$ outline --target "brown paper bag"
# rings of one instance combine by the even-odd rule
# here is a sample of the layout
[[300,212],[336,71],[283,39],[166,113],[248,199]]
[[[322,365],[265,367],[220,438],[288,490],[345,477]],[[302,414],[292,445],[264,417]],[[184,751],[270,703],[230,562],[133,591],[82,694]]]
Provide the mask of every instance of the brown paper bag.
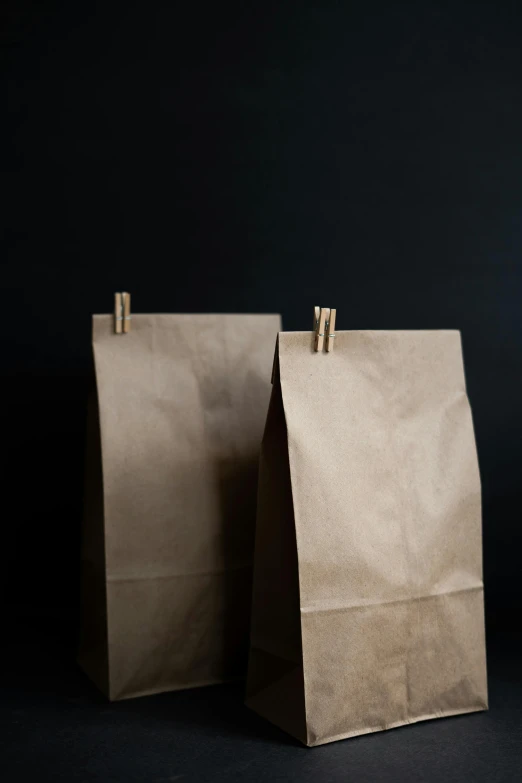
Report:
[[111,700],[217,682],[244,674],[246,666],[259,449],[269,400],[274,339],[281,325],[278,315],[132,315],[132,329],[129,334],[115,335],[112,316],[93,316],[93,340],[97,393],[90,418],[83,551],[83,603],[79,663]]
[[277,346],[272,394],[261,452],[255,553],[251,648],[247,692],[247,705],[310,746],[423,720],[487,709],[487,697],[482,576],[480,483],[471,414],[466,391],[459,332],[453,331],[338,331],[333,353],[313,353],[310,333],[280,333]]

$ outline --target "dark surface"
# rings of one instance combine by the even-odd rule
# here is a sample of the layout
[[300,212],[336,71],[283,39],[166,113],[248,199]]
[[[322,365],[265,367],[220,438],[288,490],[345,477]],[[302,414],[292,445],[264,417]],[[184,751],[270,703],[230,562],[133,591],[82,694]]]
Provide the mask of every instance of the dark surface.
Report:
[[172,781],[231,781],[316,783],[324,781],[358,783],[520,783],[522,768],[522,681],[520,667],[521,637],[501,636],[490,643],[490,711],[432,721],[312,748],[305,748],[243,706],[241,685],[217,686],[108,704],[64,655],[62,648],[19,649],[0,698],[0,712],[7,712],[8,722],[3,730],[2,779],[8,783],[24,780],[75,783],[166,783]]
[[[2,124],[2,292],[2,445],[6,463],[2,476],[5,625],[9,639],[30,638],[33,649],[3,671],[9,683],[13,739],[1,753],[16,781],[24,770],[39,780],[208,780],[453,780],[521,781],[520,662],[492,659],[492,712],[424,725],[308,751],[294,746],[241,708],[235,689],[216,689],[107,707],[70,667],[78,616],[79,557],[86,399],[90,382],[90,314],[111,311],[114,290],[131,290],[135,312],[282,312],[285,329],[308,329],[313,304],[338,307],[337,328],[461,328],[483,483],[486,608],[489,639],[521,629],[522,583],[520,576],[522,485],[522,4],[517,0],[462,2],[343,2],[335,0],[251,3],[69,2],[6,0],[1,9]],[[47,626],[59,629],[55,653],[44,652]]]

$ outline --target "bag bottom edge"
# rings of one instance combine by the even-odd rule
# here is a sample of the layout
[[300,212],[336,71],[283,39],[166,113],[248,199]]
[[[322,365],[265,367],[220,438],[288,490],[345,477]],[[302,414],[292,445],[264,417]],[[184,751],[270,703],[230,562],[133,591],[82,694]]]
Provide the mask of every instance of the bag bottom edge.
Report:
[[356,730],[329,737],[311,741],[306,743],[307,747],[316,747],[325,744],[377,732],[386,731],[411,725],[422,722],[444,718],[456,717],[460,715],[471,714],[477,712],[488,711],[488,704],[484,705],[466,708],[461,708],[423,715],[406,720],[398,721],[385,726],[380,726]]

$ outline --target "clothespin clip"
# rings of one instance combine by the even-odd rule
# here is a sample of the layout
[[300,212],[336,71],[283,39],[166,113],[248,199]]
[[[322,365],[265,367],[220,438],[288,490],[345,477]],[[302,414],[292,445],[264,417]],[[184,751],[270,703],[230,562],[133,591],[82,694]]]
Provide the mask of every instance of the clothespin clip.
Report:
[[115,293],[115,307],[114,311],[115,327],[115,333],[118,334],[126,333],[130,332],[131,327],[130,300],[130,294],[127,292]]
[[123,331],[123,317],[122,296],[120,292],[114,294],[114,329],[116,334],[121,334]]
[[315,352],[319,352],[323,350],[323,346],[325,333],[325,325],[330,311],[326,308],[314,307],[314,322],[315,326],[314,335],[314,348]]
[[123,332],[126,333],[130,332],[131,328],[131,309],[130,311],[131,303],[131,298],[130,293],[126,292],[122,292],[123,312]]
[[330,309],[328,319],[326,323],[326,351],[329,352],[333,351],[334,345],[334,341],[336,336],[335,333],[336,309]]
[[314,339],[314,348],[315,352],[322,352],[324,343],[326,352],[331,352],[334,346],[336,313],[336,309],[314,307],[313,331]]

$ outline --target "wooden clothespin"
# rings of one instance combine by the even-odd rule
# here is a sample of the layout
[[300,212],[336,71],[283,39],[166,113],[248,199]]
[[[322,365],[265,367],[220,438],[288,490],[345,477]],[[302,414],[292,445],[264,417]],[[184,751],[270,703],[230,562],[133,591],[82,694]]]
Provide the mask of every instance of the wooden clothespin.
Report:
[[131,328],[131,298],[130,293],[126,292],[122,292],[123,308],[123,332],[126,333],[130,332]]
[[130,332],[131,327],[130,294],[127,292],[115,293],[114,320],[115,318],[115,333],[118,334],[126,333]]
[[313,333],[314,335],[314,348],[315,352],[321,352],[323,349],[323,345],[325,345],[326,352],[331,352],[334,346],[336,313],[336,309],[314,307]]
[[114,329],[116,334],[121,334],[123,331],[123,316],[122,297],[121,293],[117,292],[114,296]]
[[336,309],[330,309],[329,313],[329,317],[326,323],[326,351],[329,352],[333,351],[335,338],[336,337],[335,332]]
[[[325,325],[330,311],[326,308],[322,308],[314,307],[314,313],[315,329],[314,348],[315,352],[319,352],[323,350],[325,330]],[[319,315],[317,318],[317,311],[319,311]]]

